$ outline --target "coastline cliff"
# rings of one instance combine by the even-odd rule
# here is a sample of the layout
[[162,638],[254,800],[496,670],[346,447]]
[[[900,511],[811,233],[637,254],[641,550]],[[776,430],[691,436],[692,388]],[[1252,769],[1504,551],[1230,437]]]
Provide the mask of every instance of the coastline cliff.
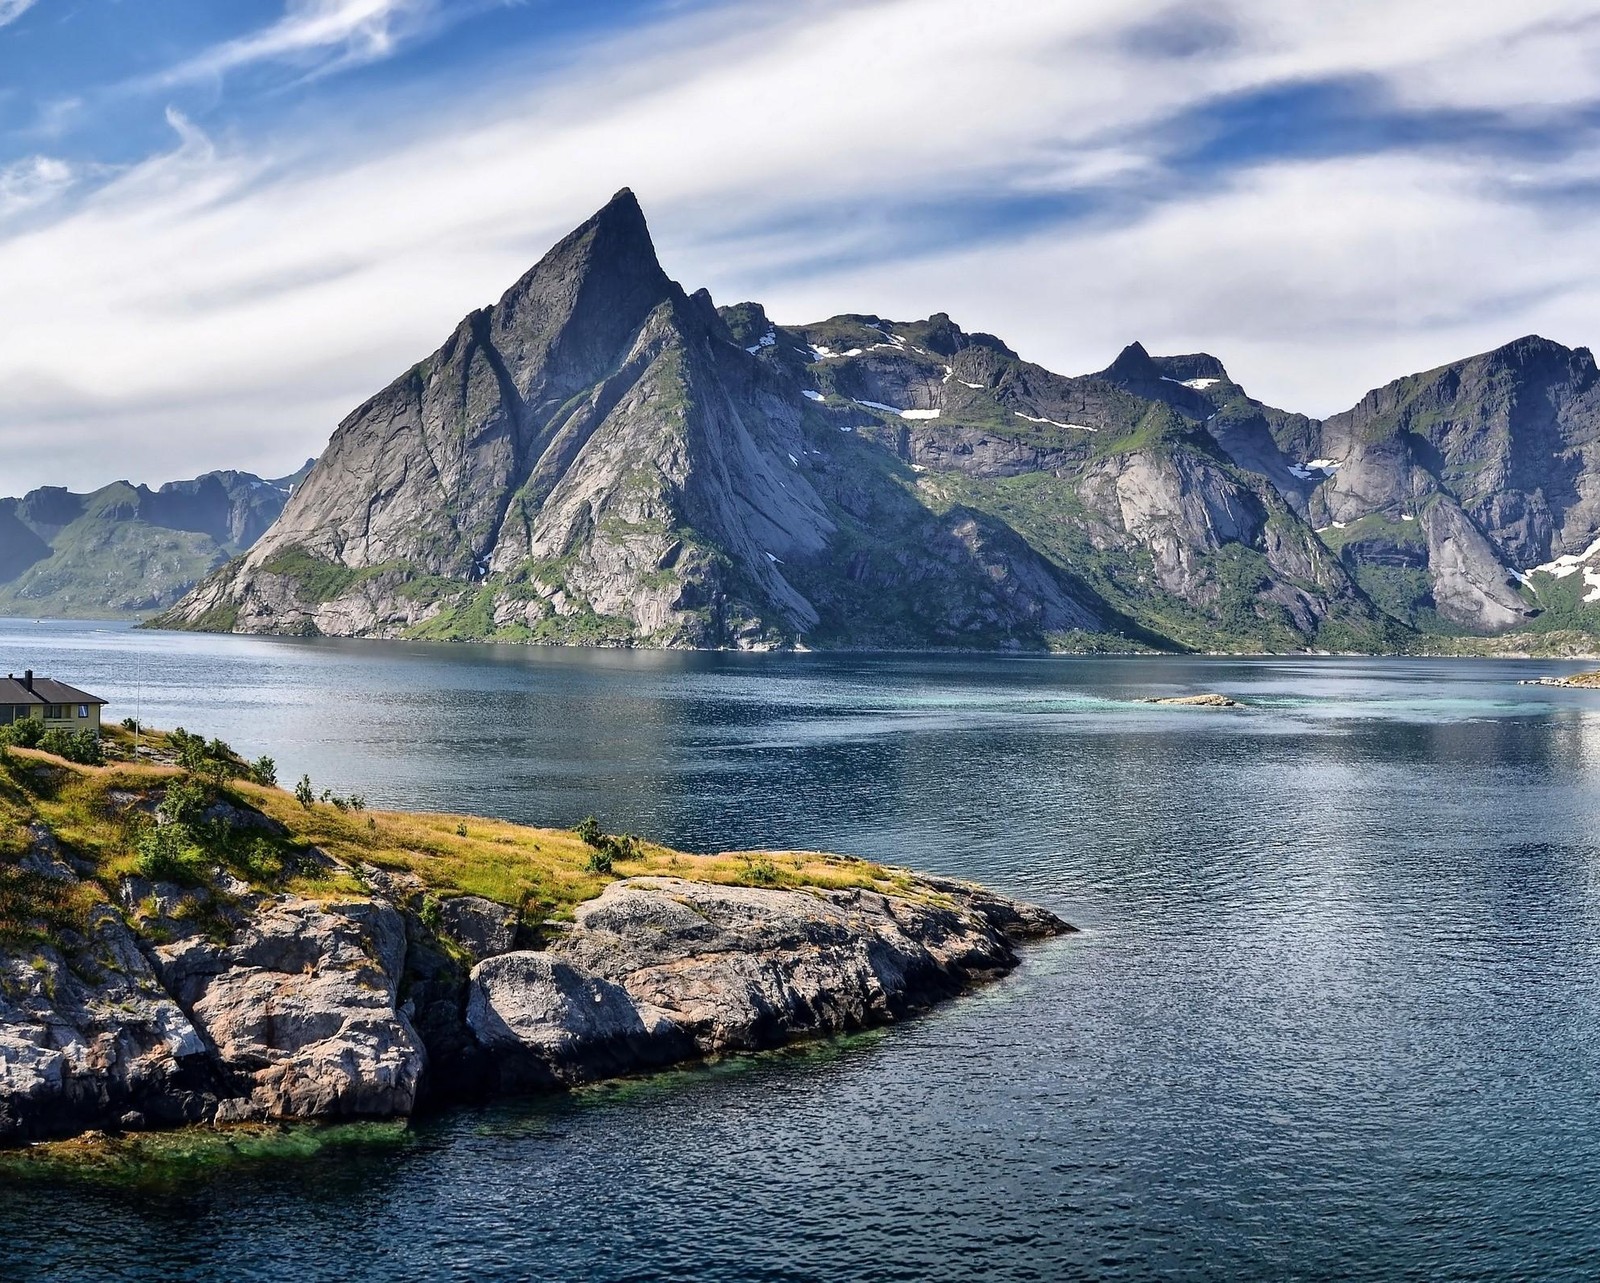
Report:
[[[184,737],[184,765],[124,761],[85,766],[16,747],[0,751],[0,1144],[109,1131],[262,1120],[406,1116],[431,1104],[506,1091],[549,1089],[894,1021],[1014,968],[1018,943],[1073,930],[1050,913],[962,883],[835,856],[780,851],[695,855],[599,832],[536,829],[468,817],[368,812],[359,798],[295,796],[259,781],[225,746]],[[171,738],[155,736],[157,754],[176,758]]]

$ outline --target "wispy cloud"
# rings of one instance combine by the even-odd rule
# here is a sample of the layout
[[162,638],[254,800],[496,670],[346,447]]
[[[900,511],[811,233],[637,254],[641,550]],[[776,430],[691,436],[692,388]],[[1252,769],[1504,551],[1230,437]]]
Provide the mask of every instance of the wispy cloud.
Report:
[[290,0],[286,12],[276,23],[209,49],[155,77],[157,83],[173,85],[218,77],[260,63],[284,63],[299,67],[342,66],[372,62],[391,56],[406,37],[428,25],[439,15],[440,0]]
[[35,0],[0,0],[0,27],[6,26],[15,21],[34,5]]
[[[1059,370],[1098,369],[1128,338],[1166,349],[1212,349],[1257,396],[1314,414],[1344,408],[1374,384],[1538,329],[1571,344],[1600,338],[1600,251],[1592,248],[1600,37],[1584,0],[1465,0],[1442,15],[1434,0],[1292,6],[1261,0],[1182,6],[1155,0],[1009,0],[972,23],[970,0],[821,0],[805,6],[719,5],[593,48],[552,80],[512,67],[393,121],[385,134],[211,141],[177,117],[181,146],[130,168],[0,243],[0,434],[39,443],[21,477],[10,454],[1,491],[70,476],[76,485],[130,470],[151,481],[229,463],[278,471],[320,447],[341,415],[437,344],[462,314],[494,297],[550,243],[624,183],[641,194],[670,272],[725,299],[759,297],[786,320],[859,309],[908,316],[944,309]],[[396,40],[426,7],[323,2],[297,5],[274,27],[211,52],[208,76],[265,60],[324,59],[381,47],[358,20]]]
[[47,205],[71,188],[79,175],[74,166],[61,159],[44,156],[32,156],[0,168],[0,225],[15,215]]

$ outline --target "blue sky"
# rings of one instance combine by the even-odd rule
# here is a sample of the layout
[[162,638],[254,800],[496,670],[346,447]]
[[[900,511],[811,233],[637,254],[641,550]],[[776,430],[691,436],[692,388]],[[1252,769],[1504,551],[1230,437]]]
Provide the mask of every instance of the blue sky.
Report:
[[625,184],[642,198],[668,272],[726,302],[755,297],[786,321],[857,309],[908,318],[941,309],[1066,373],[1097,369],[1134,337],[1155,351],[1211,350],[1263,400],[1319,415],[1345,408],[1375,384],[1536,331],[1576,346],[1600,339],[1600,8],[1554,0],[1439,5],[1433,0],[1173,3],[1169,0],[960,0],[520,0],[0,0],[0,495],[47,482],[84,488],[123,476],[154,482],[224,465],[283,472],[320,447],[342,415],[440,342],[464,312],[491,300],[556,238]]

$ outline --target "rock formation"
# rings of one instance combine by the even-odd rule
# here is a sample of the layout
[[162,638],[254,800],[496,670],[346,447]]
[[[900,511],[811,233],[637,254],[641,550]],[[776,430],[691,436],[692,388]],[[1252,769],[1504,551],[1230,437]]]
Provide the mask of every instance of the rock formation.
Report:
[[1591,355],[1535,338],[1389,385],[1324,423],[1257,403],[1209,353],[1156,357],[1135,342],[1098,374],[1067,378],[1026,361],[995,336],[966,333],[943,313],[913,323],[856,313],[809,325],[778,325],[753,301],[717,309],[704,291],[688,295],[661,270],[638,204],[626,190],[557,246],[494,304],[464,319],[443,346],[349,416],[275,525],[243,558],[214,574],[160,621],[169,626],[249,631],[702,647],[855,646],[1394,649],[1420,633],[1599,626],[1600,487],[1600,392]]
[[[88,912],[88,927],[43,943],[0,947],[0,1144],[107,1129],[250,1120],[406,1116],[425,1099],[511,1089],[546,1088],[893,1021],[1017,965],[1014,943],[1071,930],[1052,915],[948,879],[916,879],[901,898],[869,892],[722,886],[667,877],[615,881],[546,949],[515,949],[515,911],[478,897],[447,899],[431,914],[420,884],[368,868],[372,894],[319,900],[257,892],[225,875],[200,889],[124,878],[122,906],[101,905]],[[25,857],[32,874],[74,889],[90,888],[42,829]]]

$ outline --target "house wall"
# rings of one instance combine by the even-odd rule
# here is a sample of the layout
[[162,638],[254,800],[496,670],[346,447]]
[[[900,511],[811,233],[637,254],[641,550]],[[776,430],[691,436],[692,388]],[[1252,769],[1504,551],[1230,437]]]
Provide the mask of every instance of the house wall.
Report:
[[[44,721],[47,729],[59,728],[74,732],[84,730],[91,730],[98,735],[101,728],[101,706],[91,703],[86,705],[74,704],[65,706],[68,716],[64,718],[45,717]],[[47,705],[38,711],[46,711],[53,706]],[[80,717],[80,710],[86,714]]]

